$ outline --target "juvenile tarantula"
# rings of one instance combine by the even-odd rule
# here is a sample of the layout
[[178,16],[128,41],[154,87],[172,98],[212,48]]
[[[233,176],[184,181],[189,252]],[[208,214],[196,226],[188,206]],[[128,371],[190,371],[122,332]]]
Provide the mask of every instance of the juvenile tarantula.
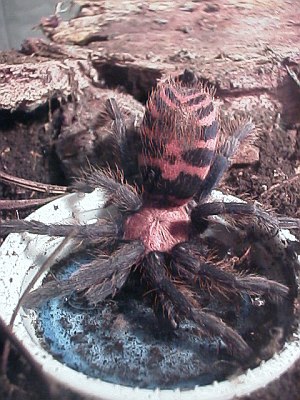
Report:
[[[115,212],[91,225],[49,225],[35,221],[11,221],[1,225],[3,232],[28,232],[42,235],[66,236],[70,234],[81,241],[82,245],[100,249],[100,256],[84,264],[65,281],[50,281],[30,293],[25,305],[32,307],[52,297],[71,296],[74,292],[82,295],[88,304],[95,305],[120,291],[134,270],[139,270],[147,289],[155,292],[156,302],[173,328],[177,327],[182,319],[192,320],[203,334],[220,337],[229,348],[246,357],[251,356],[251,349],[242,336],[221,320],[204,309],[201,303],[201,291],[205,290],[211,296],[222,295],[227,302],[239,294],[260,295],[278,299],[288,296],[290,289],[282,283],[252,274],[242,274],[233,267],[233,261],[224,260],[223,265],[217,264],[202,242],[199,234],[209,216],[229,214],[238,220],[255,221],[254,226],[268,236],[277,234],[277,230],[286,224],[293,228],[293,221],[274,217],[252,204],[236,202],[211,202],[208,198],[221,179],[240,143],[251,135],[255,126],[249,121],[231,124],[226,132],[220,128],[212,90],[199,82],[191,73],[186,71],[180,78],[161,81],[149,98],[142,123],[138,130],[127,132],[122,115],[114,99],[107,101],[107,110],[113,121],[113,136],[120,156],[122,171],[115,174],[108,169],[93,170],[73,184],[74,190],[86,193],[100,187],[107,197],[107,206],[114,206]],[[132,185],[125,181],[131,172],[134,158],[132,151],[139,143],[137,155],[139,176]]]

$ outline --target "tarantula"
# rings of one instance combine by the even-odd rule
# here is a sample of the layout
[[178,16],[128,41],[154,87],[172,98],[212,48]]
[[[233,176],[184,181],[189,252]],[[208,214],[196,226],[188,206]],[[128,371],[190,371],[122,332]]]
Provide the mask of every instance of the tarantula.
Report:
[[[34,307],[51,297],[81,295],[89,305],[95,305],[107,298],[115,296],[125,284],[133,272],[138,270],[147,289],[155,293],[155,302],[173,328],[177,328],[182,319],[192,320],[202,334],[220,337],[229,349],[246,358],[251,355],[251,349],[241,335],[219,318],[203,308],[200,295],[204,291],[211,296],[223,296],[224,300],[230,301],[240,294],[257,295],[278,299],[289,296],[290,289],[282,283],[249,273],[241,273],[234,267],[234,260],[216,261],[201,239],[200,232],[204,229],[206,219],[211,216],[228,214],[238,222],[248,224],[251,220],[255,228],[267,235],[276,235],[279,228],[286,225],[293,227],[293,221],[271,215],[253,204],[234,202],[210,202],[210,195],[221,179],[240,143],[250,137],[254,129],[253,123],[249,121],[236,122],[220,127],[212,89],[198,81],[192,73],[185,71],[179,78],[160,81],[147,102],[143,120],[139,129],[127,130],[121,113],[115,100],[111,98],[107,103],[107,111],[112,119],[113,137],[121,162],[121,169],[115,173],[110,169],[93,169],[74,182],[72,188],[80,192],[90,192],[97,188],[104,190],[107,201],[106,206],[115,210],[91,225],[68,224],[50,225],[35,221],[12,221],[2,224],[1,228],[4,233],[25,231],[41,235],[64,236],[71,234],[85,246],[100,250],[100,255],[91,261],[84,264],[65,281],[52,280],[30,293],[26,301],[26,307]],[[132,151],[137,148],[138,176],[130,185],[127,180],[131,176],[135,157]]]

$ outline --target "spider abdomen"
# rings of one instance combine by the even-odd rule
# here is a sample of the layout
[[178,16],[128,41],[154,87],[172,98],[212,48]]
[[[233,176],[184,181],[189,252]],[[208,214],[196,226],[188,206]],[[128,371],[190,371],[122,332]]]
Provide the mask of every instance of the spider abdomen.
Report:
[[144,118],[141,127],[143,148],[139,156],[139,164],[144,180],[144,186],[147,193],[163,196],[169,200],[174,198],[185,201],[193,196],[207,175],[214,157],[218,131],[217,113],[211,90],[199,83],[193,86],[185,84],[180,81],[168,80],[170,81],[160,83],[152,94],[147,104]]
[[188,240],[190,222],[185,207],[177,207],[165,209],[149,205],[146,205],[137,212],[126,218],[124,229],[124,238],[127,240],[133,240],[137,239],[142,241],[145,247],[145,252],[148,253],[152,251],[168,252],[178,243]]

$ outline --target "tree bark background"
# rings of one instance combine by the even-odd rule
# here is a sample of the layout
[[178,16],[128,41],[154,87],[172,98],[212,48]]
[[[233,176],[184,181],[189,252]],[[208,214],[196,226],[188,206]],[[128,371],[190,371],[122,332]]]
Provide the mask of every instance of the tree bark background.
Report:
[[[125,103],[130,103],[131,112],[140,115],[142,105],[158,79],[170,75],[179,75],[185,68],[192,69],[204,81],[216,87],[216,96],[224,117],[244,115],[251,117],[257,126],[258,138],[254,147],[241,149],[222,184],[222,189],[234,194],[250,197],[283,214],[300,217],[300,140],[299,136],[300,118],[300,85],[299,81],[300,41],[300,3],[293,1],[281,1],[257,0],[251,1],[225,0],[221,2],[201,1],[95,1],[76,0],[70,10],[57,9],[57,14],[41,20],[41,27],[48,40],[29,39],[24,42],[21,52],[0,52],[0,169],[23,178],[58,184],[67,183],[72,172],[65,170],[73,167],[57,149],[57,132],[52,128],[61,102],[65,104],[64,112],[68,114],[68,104],[77,104],[77,122],[69,125],[72,134],[83,129],[88,130],[89,121],[103,108],[105,98],[122,93]],[[300,390],[300,361],[275,384],[244,399],[298,399]],[[3,198],[22,198],[27,195],[36,196],[32,192],[0,184],[0,193]],[[3,211],[2,218],[12,217]],[[105,128],[99,127],[100,137]]]

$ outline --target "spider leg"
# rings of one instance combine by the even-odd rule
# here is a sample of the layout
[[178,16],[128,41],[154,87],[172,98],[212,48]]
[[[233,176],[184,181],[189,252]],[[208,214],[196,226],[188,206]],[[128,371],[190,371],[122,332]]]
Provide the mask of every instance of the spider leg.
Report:
[[278,215],[278,220],[280,228],[283,229],[300,229],[300,220],[299,218],[295,218],[284,216],[285,217],[279,216]]
[[255,204],[236,202],[213,202],[211,203],[204,203],[200,204],[193,209],[191,213],[191,219],[195,227],[201,227],[204,218],[214,215],[232,215],[240,216],[241,220],[246,217],[253,217],[257,219],[256,228],[262,231],[268,232],[272,235],[277,234],[279,229],[300,229],[300,219],[288,217],[278,217],[267,212]]
[[0,228],[0,235],[3,236],[12,233],[21,233],[26,232],[34,234],[61,237],[67,236],[71,234],[74,238],[87,241],[92,241],[100,243],[102,241],[107,242],[114,241],[122,236],[122,225],[119,221],[115,222],[108,219],[99,219],[97,223],[88,225],[72,224],[47,224],[37,221],[17,220],[13,220],[1,223]]
[[54,297],[69,296],[75,292],[80,293],[84,291],[84,298],[88,303],[93,305],[98,303],[109,296],[113,296],[119,291],[126,281],[131,270],[134,265],[138,264],[144,252],[144,245],[139,241],[131,241],[121,245],[118,249],[108,256],[102,253],[97,255],[91,262],[81,265],[79,269],[70,276],[70,278],[63,281],[53,281],[45,283],[43,286],[29,293],[24,302],[24,305],[29,308],[35,308],[44,302]]
[[82,178],[75,181],[72,188],[82,192],[90,192],[97,188],[101,188],[105,193],[109,204],[113,204],[122,212],[135,212],[141,207],[142,203],[141,198],[134,187],[125,182],[120,172],[118,177],[112,171],[92,168],[90,172],[84,174]]
[[231,163],[231,159],[235,153],[239,146],[241,142],[245,139],[250,136],[254,128],[254,124],[249,121],[239,124],[233,124],[229,129],[231,134],[227,136],[225,141],[219,144],[214,159],[212,163],[209,171],[205,179],[201,184],[195,197],[197,202],[202,202],[211,192],[218,184]]
[[173,329],[177,329],[179,326],[179,322],[178,315],[174,306],[172,302],[164,293],[160,291],[160,292],[156,294],[159,305],[160,305],[163,312],[163,317],[167,316],[168,321],[171,325]]
[[[191,213],[191,220],[195,227],[201,227],[203,220],[210,216],[217,215],[233,215],[240,216],[241,221],[247,217],[253,217],[257,219],[257,223],[258,227],[267,232],[271,232],[273,235],[277,233],[280,228],[282,228],[283,222],[278,220],[274,215],[268,213],[256,205],[247,203],[235,202],[214,202],[210,203],[206,203],[200,204],[193,209]],[[247,219],[246,222],[250,222]]]
[[119,107],[117,103],[114,98],[111,98],[106,101],[106,108],[107,112],[113,121],[112,130],[113,135],[119,150],[121,166],[125,176],[128,177],[136,174],[137,161],[136,157],[137,155],[136,153],[137,149],[140,145],[140,138],[138,133],[134,125],[136,124],[132,120],[130,127],[126,126],[125,120]]
[[167,272],[164,254],[156,251],[147,254],[142,264],[144,275],[151,287],[156,288],[159,298],[164,300],[163,306],[167,304],[167,315],[171,314],[172,320],[176,322],[185,319],[193,320],[201,333],[210,336],[219,336],[233,353],[240,358],[247,358],[251,356],[252,350],[240,335],[224,323],[221,319],[199,309],[199,304],[195,299],[191,290],[186,286],[176,285],[170,278]]
[[[191,211],[191,220],[195,227],[200,231],[203,226],[203,220],[212,215],[232,214],[239,217],[231,220],[229,224],[223,230],[219,230],[216,223],[213,229],[213,233],[218,242],[237,249],[241,246],[253,246],[253,250],[254,263],[260,264],[262,259],[269,270],[275,279],[278,279],[279,271],[282,271],[282,280],[290,287],[289,296],[296,297],[298,290],[296,275],[297,268],[296,263],[298,250],[292,246],[295,242],[284,239],[278,233],[280,229],[289,228],[300,229],[300,220],[295,218],[285,217],[279,217],[268,213],[255,204],[215,202],[216,203],[204,203],[197,206]],[[272,268],[278,272],[274,276],[271,265],[278,263],[277,268]],[[286,267],[281,268],[282,264]]]
[[126,165],[127,148],[126,125],[120,109],[115,99],[111,98],[105,102],[106,109],[109,115],[113,121],[113,133],[116,139],[120,151],[122,166]]
[[289,288],[281,283],[259,276],[234,274],[233,271],[227,271],[218,267],[211,262],[207,261],[199,252],[195,245],[186,242],[177,245],[173,248],[172,253],[173,258],[172,267],[175,273],[191,285],[213,284],[213,288],[220,293],[228,294],[233,293],[237,294],[241,292],[250,294],[265,295],[271,298],[278,299],[289,296]]

